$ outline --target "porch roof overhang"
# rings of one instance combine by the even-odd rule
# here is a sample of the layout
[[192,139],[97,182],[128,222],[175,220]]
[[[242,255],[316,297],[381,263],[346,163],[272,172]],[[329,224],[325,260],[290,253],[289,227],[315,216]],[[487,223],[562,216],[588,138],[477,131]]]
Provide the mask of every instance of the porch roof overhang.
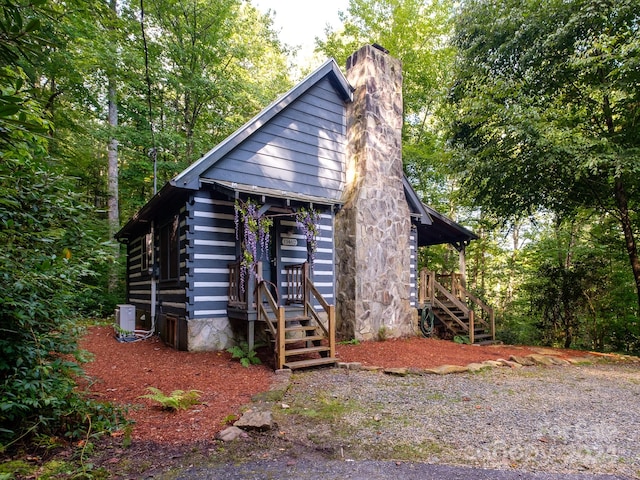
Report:
[[150,226],[152,220],[158,216],[159,206],[174,204],[178,202],[186,201],[189,195],[189,190],[178,188],[169,183],[167,183],[143,207],[134,214],[131,218],[114,236],[115,239],[126,244],[129,239],[142,233],[148,233]]
[[435,210],[427,205],[422,205],[428,211],[433,223],[429,226],[421,225],[417,225],[418,235],[418,246],[428,246],[448,243],[455,247],[459,251],[461,250],[472,241],[479,238],[477,235],[449,218],[439,213]]
[[342,202],[332,198],[307,195],[290,191],[237,183],[237,182],[224,181],[201,178],[202,184],[211,184],[213,188],[226,194],[231,198],[238,198],[242,195],[257,197],[262,197],[261,203],[268,203],[269,199],[277,199],[285,203],[285,206],[290,206],[291,202],[315,205],[335,206],[343,204]]
[[439,213],[432,208],[422,203],[406,176],[403,176],[403,184],[406,198],[410,208],[412,217],[412,222],[417,229],[418,237],[418,246],[428,246],[442,244],[451,244],[459,251],[463,249],[469,242],[478,238],[475,234],[449,218]]

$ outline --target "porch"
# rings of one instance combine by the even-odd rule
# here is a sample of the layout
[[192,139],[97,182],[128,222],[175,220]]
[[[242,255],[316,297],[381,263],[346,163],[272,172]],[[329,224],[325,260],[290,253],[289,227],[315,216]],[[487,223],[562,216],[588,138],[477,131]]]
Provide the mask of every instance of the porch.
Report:
[[263,328],[274,353],[274,364],[276,369],[288,368],[293,369],[335,364],[335,307],[327,302],[320,293],[311,279],[309,262],[284,265],[285,280],[280,288],[263,278],[263,263],[258,261],[256,275],[250,275],[247,271],[243,274],[240,261],[228,265],[229,271],[228,318],[247,322],[247,340],[249,349],[255,348],[256,328]]

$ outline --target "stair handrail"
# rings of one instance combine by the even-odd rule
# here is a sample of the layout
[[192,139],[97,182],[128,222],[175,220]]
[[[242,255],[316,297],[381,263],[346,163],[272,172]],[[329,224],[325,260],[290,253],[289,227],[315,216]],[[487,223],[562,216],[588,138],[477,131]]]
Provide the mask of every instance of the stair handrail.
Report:
[[[420,302],[430,297],[430,303],[446,312],[450,319],[455,322],[468,334],[470,343],[474,343],[475,337],[475,315],[473,310],[461,299],[460,294],[462,286],[458,285],[455,289],[453,278],[453,274],[445,276],[452,279],[452,287],[454,291],[450,291],[438,281],[435,273],[423,267],[420,272],[420,276],[421,290],[423,283],[428,283],[429,286],[423,291],[419,297]],[[437,296],[436,292],[453,304],[462,312],[464,318],[469,320],[469,325],[463,322]]]
[[[256,284],[256,294],[257,316],[257,321],[265,321],[271,333],[275,335],[277,326],[273,324],[273,318],[277,319],[277,314],[280,307],[270,291],[267,282],[261,279],[257,279]],[[262,301],[265,297],[267,301],[267,305]],[[269,311],[274,315],[269,317]]]
[[468,332],[469,326],[463,322],[449,309],[447,305],[446,305],[439,299],[435,297],[433,305],[444,311],[444,312],[466,332]]
[[[335,358],[335,348],[336,344],[335,339],[336,326],[335,307],[327,302],[316,287],[310,277],[310,266],[308,262],[303,265],[304,279],[304,312],[305,316],[312,317],[328,339],[330,351],[328,356]],[[312,295],[321,306],[327,315],[327,325],[326,327],[320,319],[311,301]]]
[[443,285],[436,281],[435,284],[435,289],[463,312],[465,317],[466,318],[470,309],[466,304],[455,295],[444,287]]
[[[459,286],[460,291],[464,298],[466,298],[468,302],[478,306],[488,317],[489,321],[485,320],[482,315],[478,317],[478,321],[490,330],[492,340],[495,340],[495,314],[493,309],[480,299],[465,288],[461,286]],[[471,310],[473,311],[473,307]]]
[[[268,288],[269,283],[260,278],[256,278],[256,291],[257,321],[264,320],[268,327],[270,332],[277,342],[275,346],[277,369],[283,369],[285,360],[285,308],[278,304]],[[269,314],[269,311],[262,300],[263,298],[267,298],[267,304],[275,320],[275,325],[272,318]]]

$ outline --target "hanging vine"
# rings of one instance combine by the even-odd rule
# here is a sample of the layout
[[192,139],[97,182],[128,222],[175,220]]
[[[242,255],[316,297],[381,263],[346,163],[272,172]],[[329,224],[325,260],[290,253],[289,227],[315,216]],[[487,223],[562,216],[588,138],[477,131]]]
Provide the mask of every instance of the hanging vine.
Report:
[[236,199],[234,207],[235,215],[235,219],[236,239],[240,239],[240,223],[243,227],[242,236],[241,257],[240,268],[240,289],[244,292],[245,283],[247,272],[251,275],[255,275],[258,272],[256,266],[258,261],[260,250],[267,258],[269,253],[270,229],[273,224],[273,220],[265,215],[260,214],[260,205],[249,199],[245,202]]
[[319,231],[320,214],[319,211],[311,209],[307,209],[303,207],[297,211],[295,217],[297,226],[303,231],[306,238],[307,248],[311,263],[313,262],[317,248],[317,238]]

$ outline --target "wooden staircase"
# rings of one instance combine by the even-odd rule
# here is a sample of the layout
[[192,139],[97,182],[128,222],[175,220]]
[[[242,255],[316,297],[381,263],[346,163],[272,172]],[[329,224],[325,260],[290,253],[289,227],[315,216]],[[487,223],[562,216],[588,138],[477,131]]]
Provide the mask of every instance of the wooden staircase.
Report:
[[[432,312],[436,323],[452,336],[468,337],[470,343],[495,343],[495,321],[493,309],[465,289],[462,283],[460,275],[456,274],[439,276],[427,269],[422,269],[420,273],[419,294],[419,308]],[[447,282],[447,286],[442,284]]]
[[[274,362],[277,369],[287,368],[292,369],[306,368],[324,365],[334,365],[337,361],[335,357],[335,307],[327,303],[310,280],[308,263],[285,266],[287,272],[286,305],[278,305],[265,281],[259,281],[256,290],[256,302],[258,313],[258,320],[266,322],[266,330],[274,347]],[[312,297],[321,306],[326,318],[323,320],[312,304]]]

